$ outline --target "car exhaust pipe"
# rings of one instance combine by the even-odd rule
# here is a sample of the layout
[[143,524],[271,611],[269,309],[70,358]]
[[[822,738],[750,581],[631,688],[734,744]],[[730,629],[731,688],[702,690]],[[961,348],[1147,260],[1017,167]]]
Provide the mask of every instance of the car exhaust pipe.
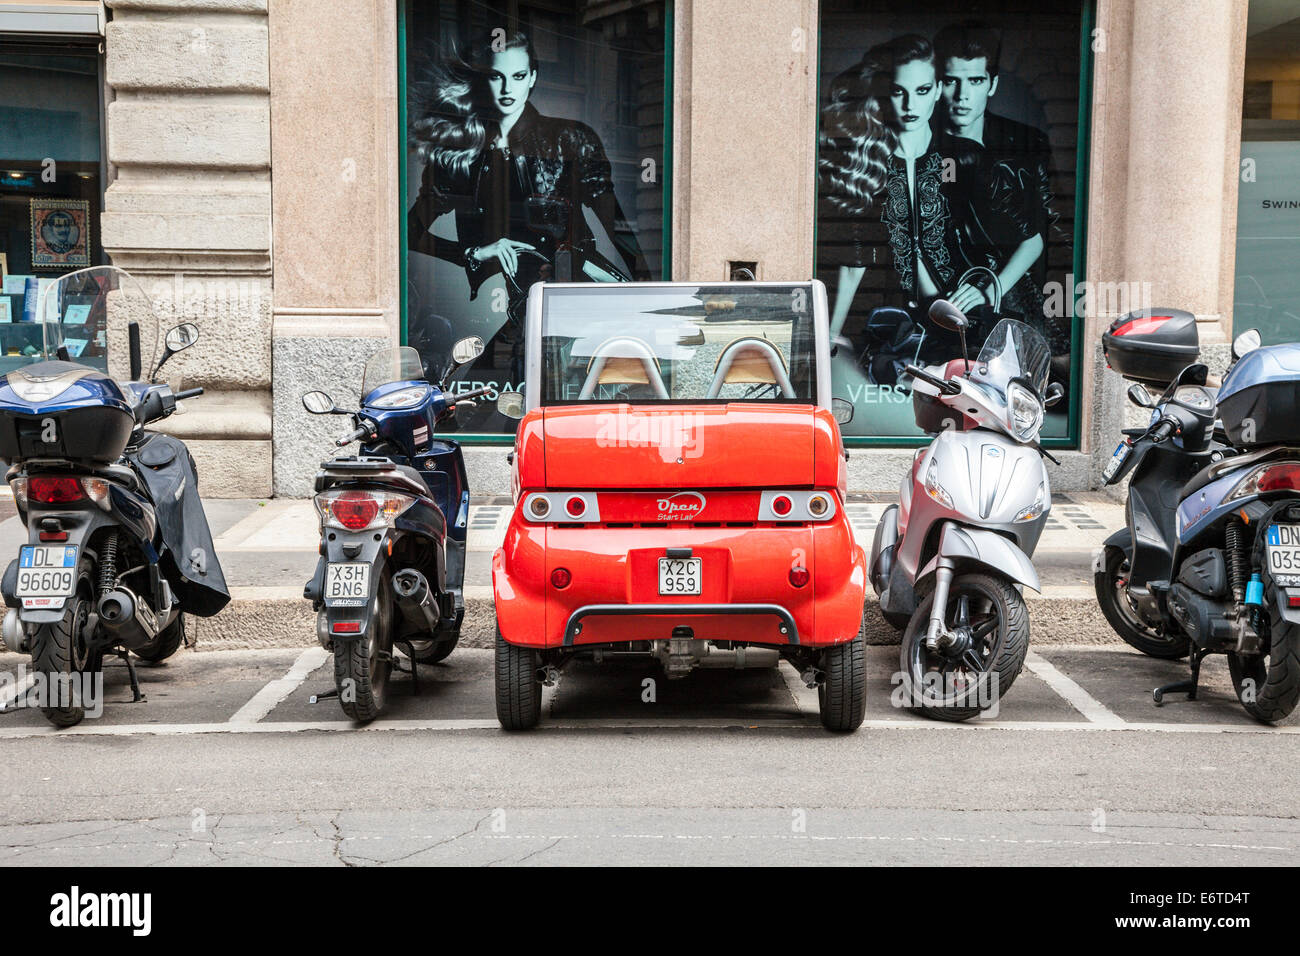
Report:
[[440,610],[424,575],[413,567],[397,571],[392,578],[392,585],[399,605],[407,615],[418,618],[422,616],[429,630],[435,630],[441,619]]
[[25,630],[19,617],[18,608],[9,608],[0,627],[0,636],[3,640],[4,645],[10,650],[17,653],[26,653],[28,649]]

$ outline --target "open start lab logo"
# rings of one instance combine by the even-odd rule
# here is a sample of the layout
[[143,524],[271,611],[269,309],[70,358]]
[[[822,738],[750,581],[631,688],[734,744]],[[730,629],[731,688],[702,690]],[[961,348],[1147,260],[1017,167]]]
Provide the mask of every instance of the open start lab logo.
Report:
[[695,492],[679,492],[669,496],[657,499],[658,521],[683,521],[694,520],[702,513],[706,505],[706,499],[702,494]]

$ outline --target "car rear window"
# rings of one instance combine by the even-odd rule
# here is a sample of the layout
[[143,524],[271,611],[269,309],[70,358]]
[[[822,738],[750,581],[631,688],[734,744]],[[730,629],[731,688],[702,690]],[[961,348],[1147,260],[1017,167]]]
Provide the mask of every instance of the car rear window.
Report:
[[754,401],[812,403],[816,400],[813,294],[811,284],[766,284],[740,287],[681,284],[649,286],[617,285],[548,288],[542,299],[542,404],[629,402],[633,403]]

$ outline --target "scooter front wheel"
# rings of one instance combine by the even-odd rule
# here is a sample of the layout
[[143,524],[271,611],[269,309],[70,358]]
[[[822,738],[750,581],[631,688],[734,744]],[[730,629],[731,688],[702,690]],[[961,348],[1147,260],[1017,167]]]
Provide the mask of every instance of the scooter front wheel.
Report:
[[1025,600],[1010,581],[984,573],[960,574],[952,582],[943,620],[952,637],[940,647],[930,649],[926,642],[934,596],[929,594],[915,611],[901,641],[900,662],[908,710],[941,720],[964,721],[994,706],[1007,693],[1022,669],[1028,650],[1030,627]]
[[1129,570],[1129,559],[1121,548],[1109,546],[1104,550],[1100,564],[1094,575],[1094,586],[1099,605],[1104,617],[1118,636],[1128,644],[1146,655],[1161,659],[1177,660],[1187,656],[1190,648],[1189,639],[1183,635],[1166,635],[1147,625],[1140,617],[1128,598],[1126,589]]

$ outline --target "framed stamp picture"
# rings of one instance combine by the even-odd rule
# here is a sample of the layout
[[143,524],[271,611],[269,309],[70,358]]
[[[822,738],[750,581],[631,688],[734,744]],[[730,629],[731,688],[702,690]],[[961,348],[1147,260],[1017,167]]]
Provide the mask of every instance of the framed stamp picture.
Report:
[[90,266],[89,225],[89,202],[85,200],[45,199],[31,199],[31,220],[32,269],[72,269]]
[[13,319],[12,314],[12,305],[10,299],[6,296],[0,294],[0,323],[12,323]]

